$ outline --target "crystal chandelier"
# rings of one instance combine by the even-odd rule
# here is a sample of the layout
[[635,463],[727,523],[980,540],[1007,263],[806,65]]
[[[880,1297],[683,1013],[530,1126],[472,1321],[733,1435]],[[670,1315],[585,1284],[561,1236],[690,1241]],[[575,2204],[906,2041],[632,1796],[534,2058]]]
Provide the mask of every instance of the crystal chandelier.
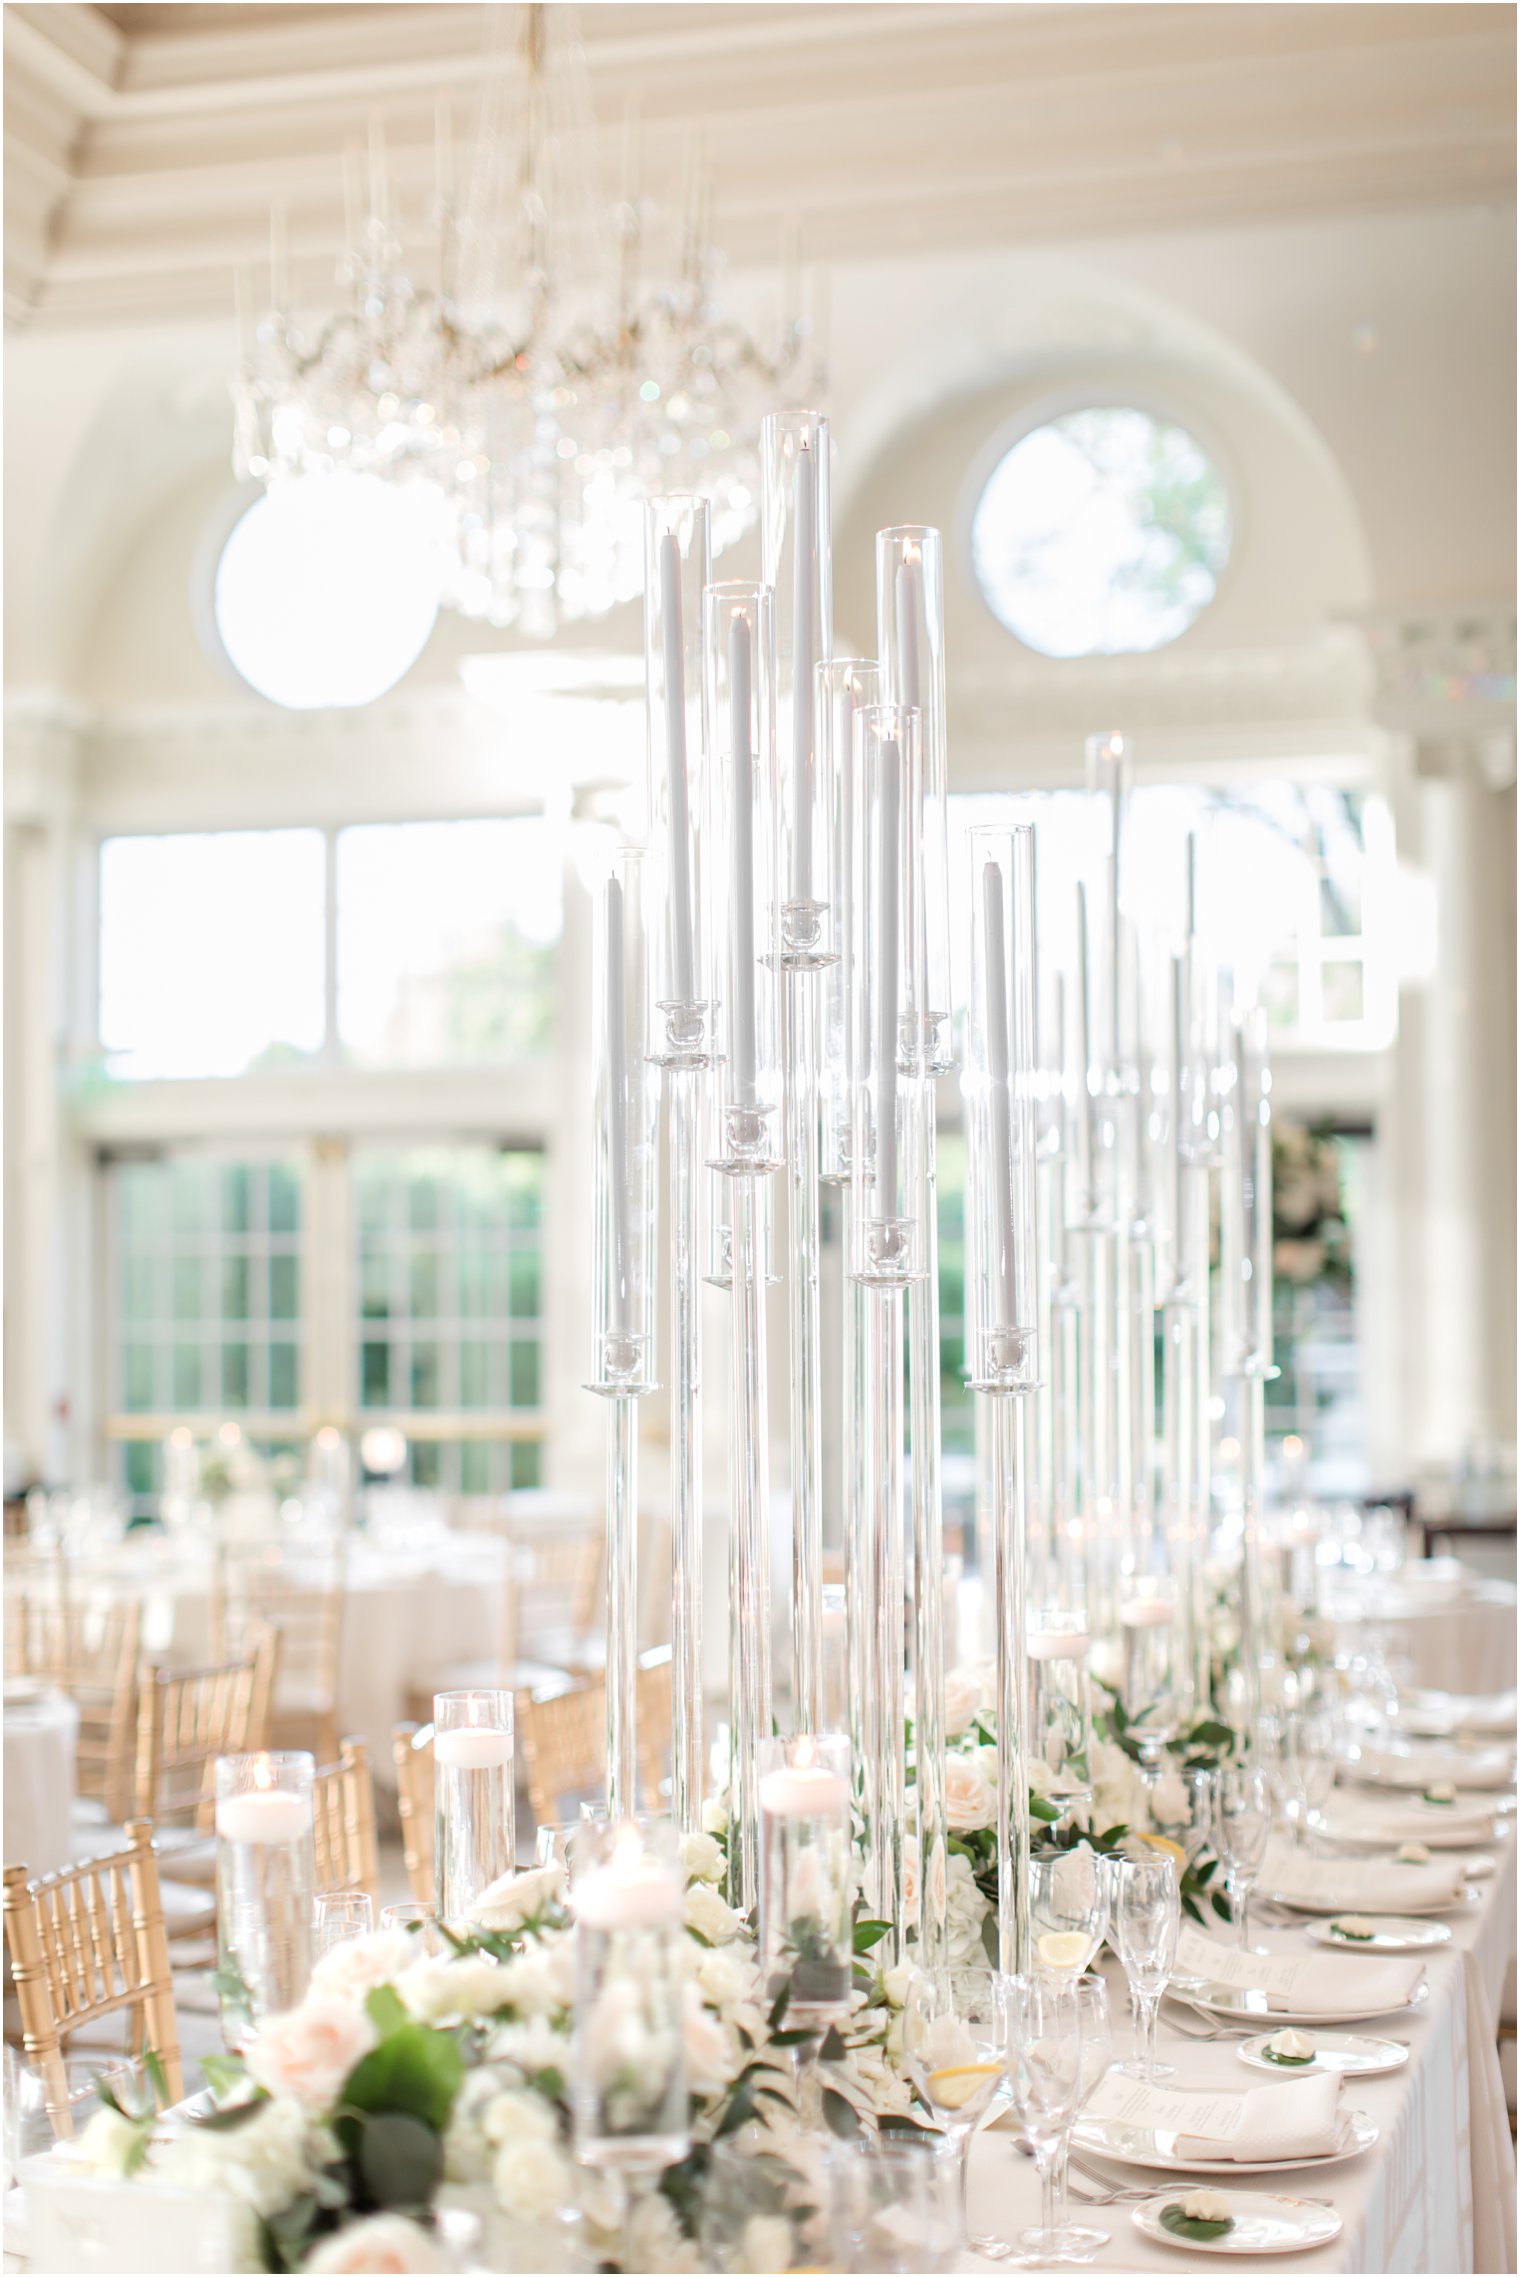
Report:
[[379,122],[372,122],[367,165],[356,152],[345,157],[346,244],[338,275],[343,305],[315,328],[290,306],[278,215],[272,231],[270,306],[254,326],[246,318],[235,382],[234,472],[268,483],[339,470],[431,485],[444,527],[445,601],[466,616],[547,639],[561,622],[599,615],[642,590],[642,499],[685,490],[710,499],[714,550],[736,540],[758,517],[759,420],[784,388],[817,393],[823,377],[811,327],[798,310],[784,312],[774,341],[765,343],[722,306],[705,170],[693,154],[674,225],[638,194],[627,157],[622,198],[605,206],[595,188],[588,78],[569,6],[492,7],[482,97],[457,198],[448,113],[438,114],[435,190],[420,264],[403,243]]

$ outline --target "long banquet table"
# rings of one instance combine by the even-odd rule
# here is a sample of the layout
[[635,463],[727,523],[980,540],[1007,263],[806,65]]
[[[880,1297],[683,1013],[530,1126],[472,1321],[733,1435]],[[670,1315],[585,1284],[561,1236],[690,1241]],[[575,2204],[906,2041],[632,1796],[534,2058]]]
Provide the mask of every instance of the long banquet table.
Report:
[[[1244,2177],[1237,2185],[1210,2176],[1211,2187],[1328,2197],[1344,2220],[1342,2232],[1325,2246],[1286,2258],[1253,2257],[1253,2268],[1369,2272],[1506,2272],[1515,2270],[1515,2164],[1494,2037],[1500,1993],[1515,1948],[1516,1846],[1513,1834],[1489,1852],[1498,1867],[1476,1903],[1441,1917],[1452,1926],[1454,1941],[1427,1962],[1431,1998],[1420,2010],[1399,2012],[1357,2029],[1410,2042],[1411,2061],[1396,2073],[1346,2083],[1346,2101],[1376,2122],[1380,2138],[1366,2153],[1332,2167]],[[1010,2237],[1039,2219],[1039,2189],[1033,2163],[996,2124],[973,2144],[970,2192],[972,2230]],[[1092,2266],[1113,2271],[1233,2266],[1226,2256],[1158,2247],[1135,2228],[1130,2203],[1080,2209],[1073,2198],[1073,2218],[1111,2232]],[[1164,2002],[1157,2051],[1180,2071],[1174,2087],[1241,2091],[1263,2079],[1239,2060],[1237,2040],[1191,2040],[1173,2026]],[[1253,1939],[1275,1952],[1306,1954],[1313,1950],[1302,1928],[1252,1916]],[[1128,2054],[1125,1987],[1116,1962],[1107,1962],[1117,2053]],[[1167,2191],[1173,2177],[1112,2165],[1113,2180]],[[986,2271],[988,2262],[969,2254],[958,2267]],[[1361,1964],[1347,1954],[1348,1973]]]

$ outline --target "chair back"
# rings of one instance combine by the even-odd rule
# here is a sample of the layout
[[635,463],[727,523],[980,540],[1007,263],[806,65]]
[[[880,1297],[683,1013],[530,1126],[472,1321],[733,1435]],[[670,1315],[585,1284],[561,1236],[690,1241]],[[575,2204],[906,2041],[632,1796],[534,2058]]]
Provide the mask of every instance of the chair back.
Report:
[[337,1699],[345,1577],[343,1550],[316,1553],[278,1544],[226,1544],[217,1556],[210,1607],[212,1656],[223,1661],[245,1650],[248,1638],[255,1630],[274,1629],[280,1638],[279,1667],[273,1699],[273,1744],[309,1747],[325,1762],[338,1754]]
[[601,1679],[515,1695],[516,1750],[523,1770],[528,1800],[537,1825],[574,1817],[580,1801],[602,1801],[605,1791],[606,1753],[605,1688]]
[[68,1694],[78,1707],[80,1719],[76,1750],[76,1784],[79,1797],[102,1802],[109,1819],[123,1820],[133,1808],[141,1609],[136,1601],[93,1609],[47,1588],[34,1592],[25,1582],[6,1592],[6,1667],[13,1673],[38,1677]]
[[636,1741],[640,1779],[646,1809],[659,1811],[665,1801],[672,1763],[673,1678],[671,1647],[665,1645],[639,1655],[635,1677],[636,1709]]
[[365,1740],[353,1736],[342,1740],[338,1762],[317,1768],[314,1784],[315,1889],[319,1892],[361,1891],[379,1906],[379,1865],[373,1781]]
[[187,1825],[205,1834],[214,1827],[215,1761],[219,1756],[244,1753],[263,1747],[280,1640],[272,1630],[262,1632],[244,1657],[203,1668],[184,1670],[150,1667],[143,1678],[139,1696],[136,1767],[136,1809],[159,1824]]
[[128,1848],[29,1882],[24,1863],[5,1866],[3,1900],[4,1939],[19,2008],[26,2061],[40,2073],[57,2132],[69,2130],[64,2044],[81,2027],[118,2012],[130,2018],[133,2055],[151,2049],[163,2067],[169,2103],[178,2102],[184,2091],[167,1940],[150,1824],[137,1819],[126,1826]]
[[436,1894],[435,1865],[433,1726],[408,1722],[397,1725],[393,1731],[393,1752],[397,1778],[397,1797],[404,1858],[412,1898],[419,1903],[433,1903]]

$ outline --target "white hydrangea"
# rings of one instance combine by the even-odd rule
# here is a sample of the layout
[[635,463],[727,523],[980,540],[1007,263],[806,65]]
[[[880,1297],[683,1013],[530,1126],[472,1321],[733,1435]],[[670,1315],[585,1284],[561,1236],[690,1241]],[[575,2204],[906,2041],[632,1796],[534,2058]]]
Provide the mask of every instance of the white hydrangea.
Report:
[[485,1955],[469,1955],[458,1958],[425,1960],[399,1979],[396,1990],[411,2016],[423,2023],[431,2025],[492,2015],[505,2004],[503,1968]]
[[322,2164],[336,2155],[336,2146],[327,2130],[313,2125],[299,2103],[290,2097],[275,2097],[261,2104],[251,2118],[233,2129],[216,2129],[186,2125],[172,2140],[154,2169],[167,2187],[209,2191],[233,2197],[266,2218],[284,2209],[309,2188]]

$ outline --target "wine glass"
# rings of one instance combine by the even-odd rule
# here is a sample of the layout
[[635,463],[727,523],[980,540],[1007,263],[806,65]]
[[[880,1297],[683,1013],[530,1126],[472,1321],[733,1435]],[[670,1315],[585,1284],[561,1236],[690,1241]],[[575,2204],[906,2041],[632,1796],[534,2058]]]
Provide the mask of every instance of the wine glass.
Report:
[[1056,2220],[1056,2176],[1082,2096],[1082,2012],[1075,1979],[1016,1975],[1007,1981],[1008,2051],[1013,2108],[1024,2129],[1036,2159],[1042,2186],[1041,2225],[1021,2232],[1018,2241],[1027,2256],[1021,2266],[1037,2266],[1060,2255],[1061,2242]]
[[1126,1583],[1119,1604],[1122,1639],[1121,1696],[1131,1735],[1139,1746],[1142,1769],[1152,1784],[1159,1773],[1161,1752],[1182,1726],[1187,1706],[1187,1683],[1176,1592],[1169,1582],[1151,1576]]
[[1153,2084],[1172,2073],[1173,2066],[1156,2062],[1155,2045],[1157,2011],[1175,1959],[1180,1919],[1180,1896],[1171,1858],[1164,1856],[1142,1859],[1115,1856],[1109,1860],[1111,1933],[1127,1978],[1136,2020],[1136,2054],[1120,2067],[1126,2075]]
[[1284,1734],[1284,1752],[1299,1809],[1294,1832],[1307,1842],[1317,1815],[1330,1795],[1335,1779],[1335,1727],[1333,1717],[1323,1708],[1302,1706],[1288,1712]]
[[[1209,1766],[1193,1766],[1178,1774],[1186,1799],[1185,1817],[1181,1823],[1165,1831],[1182,1846],[1187,1868],[1196,1868],[1207,1853],[1212,1860],[1211,1844],[1213,1839],[1215,1770]],[[1178,1973],[1171,1980],[1173,1988],[1186,1996],[1197,1996],[1207,1989],[1208,1980],[1202,1976]]]
[[1078,1976],[1091,1967],[1103,1940],[1108,1913],[1106,1880],[1099,1855],[1085,1843],[1051,1856],[1031,1859],[1029,1866],[1031,1964],[1035,1974]]
[[372,1898],[365,1892],[320,1892],[314,1899],[314,1959],[319,1960],[339,1945],[369,1934],[374,1926],[374,1908]]
[[[1080,2114],[1108,2073],[1112,2062],[1113,2038],[1107,1987],[1101,1976],[1090,1973],[1077,1979],[1075,1988],[1081,2016],[1081,2081],[1077,2109]],[[1061,2260],[1089,2261],[1109,2238],[1109,2232],[1070,2222],[1067,2186],[1069,2135],[1062,2139],[1058,2157],[1056,2182],[1057,2232]]]
[[1240,1951],[1253,1952],[1249,1939],[1249,1901],[1271,1832],[1271,1801],[1266,1774],[1254,1763],[1225,1763],[1220,1766],[1215,1780],[1213,1834],[1214,1847],[1223,1868],[1231,1907],[1238,1927]]
[[1004,2080],[1006,2059],[1005,1979],[988,1969],[921,1971],[911,1980],[903,2013],[903,2045],[910,2075],[922,2099],[955,2150],[962,2231],[973,2250],[991,2259],[1004,2258],[1012,2248],[996,2237],[971,2238],[968,2223],[969,2142]]

